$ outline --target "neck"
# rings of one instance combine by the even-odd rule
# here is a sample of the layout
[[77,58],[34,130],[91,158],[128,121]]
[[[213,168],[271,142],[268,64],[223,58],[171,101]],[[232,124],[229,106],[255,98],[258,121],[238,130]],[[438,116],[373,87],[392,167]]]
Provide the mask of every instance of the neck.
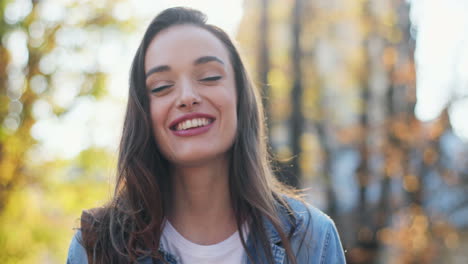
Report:
[[171,210],[168,213],[168,217],[173,226],[186,238],[196,243],[203,244],[211,244],[219,242],[230,236],[237,229],[230,197],[229,184],[228,159],[224,158],[215,162],[207,163],[198,166],[186,167],[179,166],[172,169],[173,185]]

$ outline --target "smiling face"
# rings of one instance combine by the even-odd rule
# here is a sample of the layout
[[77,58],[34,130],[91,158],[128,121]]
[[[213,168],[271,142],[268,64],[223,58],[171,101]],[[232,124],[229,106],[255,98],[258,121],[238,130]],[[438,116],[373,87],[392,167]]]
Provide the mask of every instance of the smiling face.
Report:
[[236,134],[237,124],[235,79],[228,52],[223,43],[207,30],[193,25],[178,25],[170,27],[156,35],[149,45],[145,57],[146,87],[150,102],[150,111],[154,136],[162,154],[173,164],[177,166],[195,166],[213,160],[226,157],[228,151],[232,145]]

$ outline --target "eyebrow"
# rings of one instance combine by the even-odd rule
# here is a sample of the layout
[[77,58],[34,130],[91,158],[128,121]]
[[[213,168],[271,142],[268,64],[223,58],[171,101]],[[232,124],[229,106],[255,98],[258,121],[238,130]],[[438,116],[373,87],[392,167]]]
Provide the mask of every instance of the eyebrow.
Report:
[[194,65],[197,65],[206,63],[214,61],[219,63],[223,65],[224,65],[224,62],[222,60],[215,56],[204,56],[199,58],[194,61]]
[[170,71],[172,69],[167,65],[161,65],[163,66],[159,66],[151,68],[146,74],[146,78],[148,78],[151,74],[155,73],[162,72]]
[[[198,65],[207,63],[212,62],[217,62],[223,65],[224,65],[224,62],[222,60],[215,56],[202,56],[194,61],[193,65]],[[146,74],[146,78],[148,78],[151,74],[156,73],[162,72],[166,72],[171,70],[170,66],[166,65],[160,65],[162,66],[157,66],[150,69]]]

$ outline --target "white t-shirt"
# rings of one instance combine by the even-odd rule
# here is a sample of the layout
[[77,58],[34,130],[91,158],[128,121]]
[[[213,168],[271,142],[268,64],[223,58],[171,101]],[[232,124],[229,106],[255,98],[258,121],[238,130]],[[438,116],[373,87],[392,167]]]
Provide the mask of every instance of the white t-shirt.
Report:
[[[243,247],[239,236],[239,232],[237,231],[225,240],[216,244],[208,245],[198,245],[184,238],[166,219],[160,242],[164,250],[178,257],[178,264],[217,264],[221,263],[228,264],[238,264],[242,263],[245,251]],[[244,225],[242,229],[244,230],[244,238],[247,239],[248,230],[247,225]]]

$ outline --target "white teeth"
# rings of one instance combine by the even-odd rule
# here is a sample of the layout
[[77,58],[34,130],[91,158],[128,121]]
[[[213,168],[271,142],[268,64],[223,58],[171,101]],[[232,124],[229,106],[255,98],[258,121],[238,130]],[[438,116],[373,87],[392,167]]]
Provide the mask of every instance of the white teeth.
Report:
[[185,130],[191,128],[197,127],[204,126],[210,123],[210,121],[206,118],[195,118],[197,119],[186,120],[180,123],[176,126],[176,130]]

